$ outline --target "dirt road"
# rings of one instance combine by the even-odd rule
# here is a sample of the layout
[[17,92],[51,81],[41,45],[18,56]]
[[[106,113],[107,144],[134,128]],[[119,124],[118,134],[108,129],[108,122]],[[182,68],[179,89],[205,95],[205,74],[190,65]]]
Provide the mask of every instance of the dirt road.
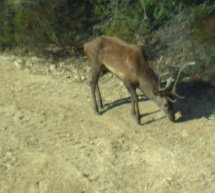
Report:
[[[14,59],[2,55],[0,66],[0,193],[187,193],[215,193],[215,90],[211,87],[188,87],[187,98],[176,104],[176,114],[178,121],[174,123],[169,122],[154,103],[141,97],[140,108],[142,115],[142,125],[137,126],[130,114],[130,106],[129,95],[118,80],[110,76],[101,81],[102,94],[106,105],[102,116],[96,116],[92,113],[90,88],[87,84],[87,72],[88,67],[83,66],[82,72],[86,73],[78,82],[78,72],[71,71],[70,76],[56,76],[50,73],[46,75],[31,72],[20,67]],[[51,71],[56,69],[52,66]]]

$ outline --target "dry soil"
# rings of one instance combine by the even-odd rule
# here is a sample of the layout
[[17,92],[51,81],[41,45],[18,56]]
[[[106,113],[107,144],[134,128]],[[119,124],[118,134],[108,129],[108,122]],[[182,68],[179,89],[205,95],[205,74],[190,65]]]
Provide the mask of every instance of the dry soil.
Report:
[[206,85],[186,84],[179,90],[188,97],[176,103],[175,107],[177,122],[173,123],[167,120],[156,105],[140,95],[140,108],[142,116],[140,127],[136,124],[130,113],[130,102],[129,95],[118,79],[109,74],[101,80],[100,85],[105,106],[101,116],[95,116],[92,111],[90,88],[88,82],[89,67],[84,59],[76,59],[65,62],[47,63],[38,62],[36,58],[27,59],[20,56],[9,56],[4,54],[0,55],[0,193],[215,193],[215,88]]

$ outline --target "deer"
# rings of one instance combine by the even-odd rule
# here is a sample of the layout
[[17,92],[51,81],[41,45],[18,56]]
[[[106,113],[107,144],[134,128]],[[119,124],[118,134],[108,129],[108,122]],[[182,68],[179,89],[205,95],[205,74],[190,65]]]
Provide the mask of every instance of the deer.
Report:
[[[99,109],[103,109],[103,104],[101,95],[98,83],[100,77],[102,76],[103,72],[109,71],[116,75],[121,80],[131,96],[131,112],[136,121],[137,124],[140,124],[140,119],[141,119],[138,101],[138,96],[135,89],[138,89],[149,99],[156,103],[170,121],[175,122],[175,117],[173,108],[173,104],[175,103],[178,98],[185,98],[176,93],[176,88],[180,78],[182,71],[189,65],[195,64],[192,62],[188,62],[183,65],[179,71],[177,77],[171,90],[170,90],[173,80],[172,76],[168,80],[165,87],[161,87],[161,78],[167,73],[161,74],[159,70],[159,75],[157,76],[155,72],[148,62],[146,58],[145,53],[141,47],[137,45],[130,44],[120,39],[114,37],[104,36],[100,36],[84,44],[84,51],[86,55],[88,61],[91,67],[91,79],[90,83],[92,96],[93,106],[93,110],[96,115],[100,115]],[[159,61],[159,64],[162,59],[162,57]]]

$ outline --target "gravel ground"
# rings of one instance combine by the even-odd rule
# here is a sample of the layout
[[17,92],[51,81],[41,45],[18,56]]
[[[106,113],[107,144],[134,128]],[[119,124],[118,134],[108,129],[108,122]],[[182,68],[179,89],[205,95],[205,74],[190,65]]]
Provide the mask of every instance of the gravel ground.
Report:
[[215,187],[215,130],[215,88],[204,84],[197,85],[196,83],[181,86],[180,92],[184,92],[187,98],[176,103],[175,107],[177,122],[173,123],[169,122],[154,103],[141,96],[140,109],[142,117],[140,126],[136,125],[130,114],[130,102],[129,95],[120,81],[110,74],[102,78],[100,85],[105,105],[102,116],[95,116],[92,111],[90,87],[88,85],[89,73],[90,69],[85,58],[73,58],[61,61],[55,62],[34,57],[25,57],[0,54],[0,62],[0,178],[0,193],[107,193],[215,193]]

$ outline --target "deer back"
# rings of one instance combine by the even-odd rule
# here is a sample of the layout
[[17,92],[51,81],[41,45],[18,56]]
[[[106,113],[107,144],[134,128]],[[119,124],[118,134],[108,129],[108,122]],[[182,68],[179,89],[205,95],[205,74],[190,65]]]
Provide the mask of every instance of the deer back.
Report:
[[129,44],[119,39],[105,36],[102,36],[88,43],[84,46],[85,51],[87,54],[92,66],[99,66],[103,65],[112,72],[117,75],[120,79],[138,83],[141,81],[152,82],[149,79],[155,79],[152,81],[155,85],[157,79],[155,74],[148,64],[141,48],[135,45]]

